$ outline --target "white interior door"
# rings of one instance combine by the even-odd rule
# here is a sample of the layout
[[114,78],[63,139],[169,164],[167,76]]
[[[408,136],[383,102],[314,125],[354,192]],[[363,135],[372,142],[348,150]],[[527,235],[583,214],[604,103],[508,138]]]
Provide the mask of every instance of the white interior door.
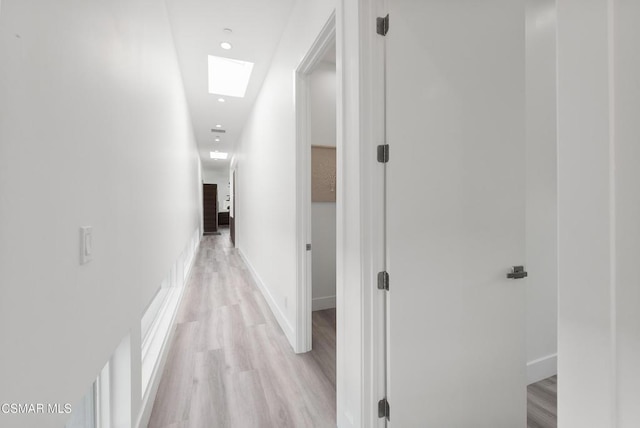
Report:
[[390,23],[387,37],[387,140],[390,145],[390,159],[387,168],[387,268],[390,275],[389,312],[388,395],[391,427],[484,428],[517,428],[526,426],[526,407],[524,302],[526,279],[515,280],[505,277],[512,266],[525,263],[525,157],[524,0],[388,0]]

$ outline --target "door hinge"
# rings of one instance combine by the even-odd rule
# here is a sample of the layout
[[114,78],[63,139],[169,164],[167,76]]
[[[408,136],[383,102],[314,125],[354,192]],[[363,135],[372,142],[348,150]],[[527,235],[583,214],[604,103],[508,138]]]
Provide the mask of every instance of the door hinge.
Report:
[[377,161],[381,163],[387,163],[389,160],[389,145],[387,144],[377,145]]
[[311,251],[311,244],[306,244],[306,251]]
[[376,30],[377,34],[384,36],[387,34],[389,27],[389,14],[388,14],[384,17],[378,17],[376,20]]
[[386,398],[384,398],[378,402],[378,417],[381,418],[385,418],[390,421],[390,408],[389,403]]
[[377,281],[378,283],[378,289],[380,290],[384,290],[388,291],[389,289],[389,274],[385,271],[383,271],[378,273]]

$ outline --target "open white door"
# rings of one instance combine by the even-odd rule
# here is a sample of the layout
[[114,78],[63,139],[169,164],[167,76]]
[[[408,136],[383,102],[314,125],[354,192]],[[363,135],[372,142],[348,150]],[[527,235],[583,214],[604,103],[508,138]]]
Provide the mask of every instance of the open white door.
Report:
[[526,279],[506,279],[513,265],[523,265],[525,258],[525,78],[524,0],[389,0],[390,25],[386,36],[387,74],[387,140],[391,148],[387,171],[387,243],[390,289],[388,297],[389,325],[388,393],[391,427],[513,428],[526,427],[525,322],[524,303]]

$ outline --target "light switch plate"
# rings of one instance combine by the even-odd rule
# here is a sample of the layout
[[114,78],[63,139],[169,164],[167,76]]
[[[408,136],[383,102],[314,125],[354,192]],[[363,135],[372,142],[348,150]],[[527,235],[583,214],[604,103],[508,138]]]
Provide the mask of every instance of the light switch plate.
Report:
[[80,227],[80,263],[81,265],[85,264],[89,262],[93,259],[93,255],[92,228],[91,226]]

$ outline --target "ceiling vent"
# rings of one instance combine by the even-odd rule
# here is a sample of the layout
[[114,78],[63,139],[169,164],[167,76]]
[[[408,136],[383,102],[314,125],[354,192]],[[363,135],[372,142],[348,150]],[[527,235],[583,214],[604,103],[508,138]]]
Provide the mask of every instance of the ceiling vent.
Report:
[[217,129],[213,128],[215,129],[211,129],[211,132],[220,133],[226,133],[226,130],[221,129]]

